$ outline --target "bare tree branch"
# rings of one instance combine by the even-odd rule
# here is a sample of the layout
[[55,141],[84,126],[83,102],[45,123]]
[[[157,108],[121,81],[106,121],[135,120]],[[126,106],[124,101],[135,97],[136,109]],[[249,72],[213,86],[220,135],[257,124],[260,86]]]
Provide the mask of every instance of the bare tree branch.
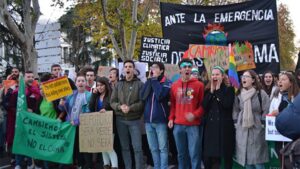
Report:
[[32,21],[32,29],[31,27],[32,32],[35,32],[36,26],[36,25],[41,14],[39,2],[38,0],[32,0],[33,6],[33,16],[34,14]]
[[125,60],[124,56],[122,55],[122,51],[121,51],[117,42],[115,38],[113,30],[109,28],[109,34],[112,41],[114,47],[119,57],[121,57],[122,60]]
[[138,1],[139,0],[134,0],[133,4],[132,5],[132,22],[131,37],[129,47],[130,47],[127,54],[128,57],[132,58],[135,46],[137,33],[137,28],[139,21],[138,23],[137,17]]
[[22,33],[18,28],[18,27],[12,18],[7,8],[7,1],[5,0],[0,0],[0,4],[1,18],[3,18],[4,23],[10,31],[15,37],[17,41],[21,42],[25,42],[25,37]]
[[110,23],[107,17],[107,1],[105,0],[101,0],[102,13],[104,20],[105,24],[110,28],[113,29],[117,29],[117,27]]
[[148,1],[145,7],[144,12],[142,15],[141,20],[140,18],[139,23],[145,22],[144,21],[145,19],[148,15],[150,10],[153,3],[153,0],[148,0]]

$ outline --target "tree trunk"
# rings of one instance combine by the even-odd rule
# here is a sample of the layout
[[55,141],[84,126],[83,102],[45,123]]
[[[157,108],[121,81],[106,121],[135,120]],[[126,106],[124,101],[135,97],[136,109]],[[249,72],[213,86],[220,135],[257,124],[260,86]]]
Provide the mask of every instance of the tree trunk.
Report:
[[28,40],[27,42],[26,40],[22,46],[25,46],[21,48],[21,49],[23,57],[25,71],[32,71],[36,76],[37,74],[37,52],[32,41]]

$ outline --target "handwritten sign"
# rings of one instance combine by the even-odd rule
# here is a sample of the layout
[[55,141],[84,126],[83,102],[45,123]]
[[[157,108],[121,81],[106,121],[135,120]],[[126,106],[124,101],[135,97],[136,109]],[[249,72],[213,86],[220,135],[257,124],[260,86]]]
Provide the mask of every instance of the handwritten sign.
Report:
[[18,112],[17,117],[15,131],[15,135],[13,145],[13,153],[20,154],[32,157],[36,159],[50,161],[67,164],[71,164],[73,160],[72,161],[75,133],[75,127],[68,122],[62,123],[56,120],[47,118],[33,113],[25,112]]
[[266,130],[265,132],[266,140],[271,141],[290,141],[292,140],[288,138],[281,135],[277,130],[275,126],[275,118],[277,117],[271,116],[266,116]]
[[113,113],[112,111],[108,111],[104,113],[95,112],[97,113],[91,113],[81,114],[80,117],[79,134],[79,138],[80,152],[87,152],[92,153],[105,152],[112,151],[113,149]]
[[106,66],[99,66],[98,68],[97,75],[100,77],[109,77],[110,71],[111,67],[112,68],[114,67]]
[[168,63],[170,62],[171,58],[168,58],[170,49],[170,42],[172,42],[168,39],[159,38],[155,37],[142,37],[141,44],[141,50],[139,58],[140,63],[141,62],[146,62],[151,63],[155,62]]
[[72,94],[72,92],[73,92],[68,80],[69,79],[65,76],[58,78],[42,83],[42,89],[47,101],[49,102],[66,96]]
[[234,43],[233,46],[233,51],[235,59],[235,60],[237,67],[237,71],[240,71],[252,69],[256,68],[256,66],[254,60],[254,55],[253,51],[252,44],[246,41],[245,43]]

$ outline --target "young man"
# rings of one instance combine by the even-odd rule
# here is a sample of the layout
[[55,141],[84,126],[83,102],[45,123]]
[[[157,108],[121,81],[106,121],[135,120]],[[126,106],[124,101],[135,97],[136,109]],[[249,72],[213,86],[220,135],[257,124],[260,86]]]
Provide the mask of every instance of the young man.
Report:
[[168,169],[168,138],[167,140],[168,135],[167,126],[169,111],[169,106],[168,106],[171,83],[164,75],[165,68],[163,63],[155,62],[150,68],[149,77],[145,84],[141,93],[142,100],[145,102],[144,118],[147,137],[149,147],[151,151],[155,169]]
[[[134,75],[135,64],[132,60],[128,60],[124,62],[124,66],[123,70],[125,74],[125,78],[118,82],[112,93],[111,100],[111,106],[114,110],[116,114],[116,124],[121,144],[122,150],[122,155],[124,160],[125,168],[128,169],[132,169],[132,161],[130,151],[130,145],[129,141],[131,140],[131,145],[133,146],[135,159],[135,169],[143,169],[143,159],[141,131],[140,124],[140,120],[143,110],[143,103],[139,96],[139,94],[144,84]],[[128,139],[130,135],[131,139]]]
[[95,88],[96,88],[96,84],[95,80],[96,78],[94,70],[91,68],[87,68],[86,71],[85,76],[87,81],[86,90],[92,92],[92,89]]
[[19,69],[17,67],[13,67],[10,75],[8,77],[7,75],[7,80],[18,80],[19,78]]
[[[62,76],[62,69],[60,65],[58,64],[54,64],[51,66],[51,70],[52,78],[54,79]],[[76,90],[77,89],[75,84],[69,77],[68,80],[72,89],[72,90]]]
[[204,93],[204,85],[195,78],[191,78],[192,68],[193,64],[191,60],[187,59],[183,59],[179,64],[181,78],[172,85],[170,95],[171,107],[168,126],[171,128],[174,127],[173,133],[175,140],[178,153],[178,157],[179,169],[185,169],[189,168],[194,169],[201,169],[201,161],[200,157],[201,153],[201,147],[200,143],[202,138],[199,128],[203,114],[202,102]]
[[[34,75],[32,71],[26,71],[25,74],[24,79],[26,87],[25,86],[26,99],[28,108],[27,111],[30,112],[37,112],[38,108],[38,104],[41,98],[40,91],[37,87],[33,86],[32,86],[34,79]],[[15,169],[21,169],[22,162],[25,156],[21,155],[16,155],[16,164]],[[18,89],[16,89],[13,93],[13,97],[14,99],[12,105],[13,106],[17,106],[17,101]],[[28,167],[26,168],[30,169],[32,168],[33,169],[34,167],[32,163],[32,159],[30,158],[28,158],[27,165]],[[13,121],[13,127],[14,127],[16,116],[12,119]],[[13,135],[12,136],[10,139],[14,140],[13,139]],[[14,110],[16,114],[16,107]],[[13,133],[10,134],[13,134],[14,134],[14,130],[13,129]]]
[[109,80],[110,84],[113,89],[116,85],[119,79],[119,70],[116,68],[112,68],[110,69]]

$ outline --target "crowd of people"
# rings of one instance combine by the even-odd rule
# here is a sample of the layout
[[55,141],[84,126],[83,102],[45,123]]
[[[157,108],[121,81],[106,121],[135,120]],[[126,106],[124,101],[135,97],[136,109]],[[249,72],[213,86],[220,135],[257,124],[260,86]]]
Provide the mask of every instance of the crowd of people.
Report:
[[[299,91],[300,72],[283,72],[276,76],[272,71],[266,71],[261,77],[253,70],[244,71],[240,78],[240,88],[236,90],[231,84],[224,68],[217,66],[212,68],[211,77],[202,77],[189,59],[182,59],[178,65],[180,70],[180,78],[172,83],[165,75],[165,68],[163,63],[155,62],[151,64],[145,83],[141,82],[135,74],[135,63],[131,60],[125,61],[122,72],[124,76],[119,80],[119,69],[112,68],[108,77],[98,77],[92,68],[85,68],[77,74],[75,81],[68,79],[74,93],[66,97],[52,102],[47,101],[39,85],[33,85],[35,78],[33,72],[27,70],[24,74],[28,111],[62,122],[69,122],[76,127],[73,157],[74,164],[70,166],[46,161],[42,161],[11,153],[13,142],[16,119],[16,112],[18,89],[17,85],[12,86],[7,90],[3,88],[0,91],[1,112],[0,117],[0,152],[6,151],[11,152],[10,157],[16,169],[20,169],[26,159],[27,169],[42,168],[95,168],[95,162],[100,162],[104,169],[114,169],[118,168],[125,169],[143,169],[150,165],[155,169],[166,169],[174,165],[180,169],[218,169],[222,166],[226,169],[233,169],[233,157],[237,158],[236,162],[248,169],[263,169],[265,164],[269,161],[268,147],[265,138],[265,118],[267,114],[276,116],[293,101]],[[80,114],[94,112],[104,113],[109,110],[113,111],[114,150],[97,154],[79,152],[79,136]],[[45,73],[37,80],[41,83],[61,76],[61,66],[56,64],[51,66],[51,73]],[[16,67],[6,79],[18,81],[19,71]],[[276,151],[279,155],[284,143],[276,141]]]

